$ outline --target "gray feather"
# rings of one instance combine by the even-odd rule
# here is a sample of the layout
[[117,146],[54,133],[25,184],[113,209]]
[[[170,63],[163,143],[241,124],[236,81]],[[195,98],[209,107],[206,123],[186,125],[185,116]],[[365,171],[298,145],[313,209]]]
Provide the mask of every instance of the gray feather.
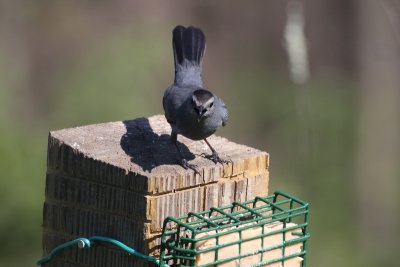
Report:
[[[163,104],[166,119],[170,124],[172,128],[173,134],[180,134],[193,140],[200,140],[208,137],[214,133],[220,127],[225,125],[228,119],[228,111],[223,101],[209,91],[203,88],[203,84],[201,76],[201,63],[205,47],[205,38],[203,33],[199,29],[192,27],[186,28],[179,26],[173,30],[173,42],[175,65],[175,77],[174,84],[167,88],[164,93]],[[200,119],[195,109],[195,105],[193,101],[193,95],[200,104],[208,105],[208,113]]]
[[202,87],[201,74],[202,70],[201,68],[203,55],[205,50],[205,37],[203,33],[200,29],[193,27],[186,28],[182,26],[177,26],[173,31],[173,46],[175,69],[175,84],[182,86],[190,86],[192,85]]

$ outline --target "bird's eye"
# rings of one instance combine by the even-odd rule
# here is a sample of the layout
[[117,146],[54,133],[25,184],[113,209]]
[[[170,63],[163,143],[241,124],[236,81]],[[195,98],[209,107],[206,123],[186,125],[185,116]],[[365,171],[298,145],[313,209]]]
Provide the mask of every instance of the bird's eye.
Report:
[[213,107],[214,103],[212,101],[211,104],[209,106],[210,108]]

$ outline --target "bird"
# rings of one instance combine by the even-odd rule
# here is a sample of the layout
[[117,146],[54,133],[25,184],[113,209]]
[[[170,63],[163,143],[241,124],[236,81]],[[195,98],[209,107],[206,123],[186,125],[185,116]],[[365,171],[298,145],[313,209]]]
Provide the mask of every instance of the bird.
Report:
[[202,74],[202,62],[206,47],[206,41],[205,36],[201,29],[192,26],[186,27],[179,25],[174,28],[172,32],[172,40],[174,59],[175,75],[173,84],[165,90],[163,98],[163,106],[165,118],[171,127],[171,141],[175,146],[179,156],[179,164],[186,169],[191,169],[197,173],[200,174],[196,168],[197,166],[188,163],[179,147],[177,143],[177,136],[181,135],[192,140],[204,140],[211,150],[211,154],[205,157],[216,163],[227,163],[228,161],[220,158],[216,150],[212,147],[207,138],[216,132],[217,129],[227,124],[228,118],[228,110],[222,99],[203,87]]

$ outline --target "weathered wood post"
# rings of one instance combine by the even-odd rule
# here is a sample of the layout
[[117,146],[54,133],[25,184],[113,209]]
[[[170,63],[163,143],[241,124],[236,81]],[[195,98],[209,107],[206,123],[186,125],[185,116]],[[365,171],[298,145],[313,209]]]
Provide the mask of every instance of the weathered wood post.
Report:
[[[121,122],[104,123],[50,132],[48,148],[48,165],[46,181],[46,195],[43,214],[43,253],[47,254],[56,246],[70,239],[95,235],[114,238],[143,253],[157,256],[163,220],[168,216],[180,216],[192,211],[200,211],[215,206],[227,205],[234,201],[245,201],[259,195],[265,196],[268,192],[268,154],[253,148],[231,142],[224,138],[213,136],[208,138],[222,158],[231,159],[232,163],[224,165],[216,164],[200,155],[210,153],[207,146],[202,142],[179,137],[180,145],[187,158],[201,170],[202,176],[196,175],[190,170],[185,170],[176,163],[176,152],[169,139],[170,127],[162,115]],[[106,267],[127,266],[150,266],[148,263],[108,246],[96,246],[90,250],[68,249],[59,254],[48,266],[86,266]]]

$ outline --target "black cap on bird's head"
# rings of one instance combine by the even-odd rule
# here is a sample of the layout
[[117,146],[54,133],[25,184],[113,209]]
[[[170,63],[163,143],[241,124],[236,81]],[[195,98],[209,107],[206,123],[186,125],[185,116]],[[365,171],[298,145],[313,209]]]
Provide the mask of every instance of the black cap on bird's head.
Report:
[[214,96],[210,91],[203,89],[198,89],[193,92],[192,97],[192,101],[194,110],[198,117],[198,121],[199,121],[203,118],[208,116],[213,111],[214,107]]

